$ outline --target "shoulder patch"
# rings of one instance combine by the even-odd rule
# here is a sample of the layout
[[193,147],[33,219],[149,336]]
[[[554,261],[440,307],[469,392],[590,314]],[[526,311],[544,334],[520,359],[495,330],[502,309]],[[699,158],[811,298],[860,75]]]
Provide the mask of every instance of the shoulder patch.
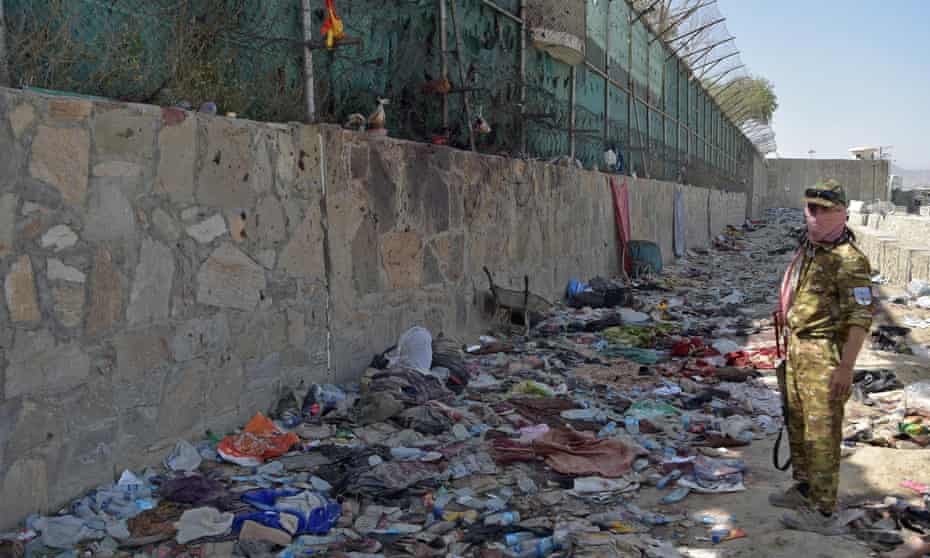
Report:
[[869,306],[872,302],[872,293],[870,287],[857,287],[853,289],[853,294],[855,298],[857,304],[864,306]]

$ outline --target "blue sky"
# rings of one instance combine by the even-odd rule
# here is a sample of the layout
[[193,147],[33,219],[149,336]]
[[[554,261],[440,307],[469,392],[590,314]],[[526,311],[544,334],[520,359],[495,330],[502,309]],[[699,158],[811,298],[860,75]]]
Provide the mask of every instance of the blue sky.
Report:
[[895,164],[910,169],[930,169],[930,0],[718,0],[719,7],[750,71],[773,81],[780,105],[773,122],[781,156],[806,156],[809,149],[817,150],[815,157],[848,157],[847,148],[863,145],[892,145]]

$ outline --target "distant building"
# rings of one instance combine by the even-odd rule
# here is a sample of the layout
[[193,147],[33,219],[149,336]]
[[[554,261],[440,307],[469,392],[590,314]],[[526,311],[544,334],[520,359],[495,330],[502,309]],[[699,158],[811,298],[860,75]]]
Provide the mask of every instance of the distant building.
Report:
[[856,147],[848,150],[850,153],[853,159],[866,160],[877,160],[881,158],[881,147],[872,147],[866,146],[864,147]]

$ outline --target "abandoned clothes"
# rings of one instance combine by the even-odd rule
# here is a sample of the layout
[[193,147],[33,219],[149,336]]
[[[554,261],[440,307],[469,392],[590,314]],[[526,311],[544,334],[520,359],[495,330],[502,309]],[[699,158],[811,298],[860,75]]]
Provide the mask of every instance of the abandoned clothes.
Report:
[[422,374],[413,369],[403,368],[393,368],[373,376],[368,391],[373,394],[385,393],[402,402],[413,405],[421,405],[433,400],[447,400],[453,396],[452,392],[445,387],[440,380],[435,377]]
[[444,414],[441,410],[427,406],[418,406],[406,410],[400,415],[399,420],[402,426],[412,429],[420,433],[430,435],[436,435],[441,434],[449,430],[452,426],[452,420]]
[[381,393],[369,392],[361,397],[355,410],[357,423],[363,426],[379,423],[387,420],[395,416],[404,410],[404,404],[389,394],[385,393]]
[[561,427],[565,425],[565,421],[561,417],[561,412],[566,410],[575,409],[577,405],[573,400],[562,398],[555,398],[542,397],[538,398],[516,398],[510,399],[507,403],[515,409],[522,416],[534,424],[546,424],[551,427]]
[[166,480],[158,490],[158,495],[166,501],[197,506],[210,506],[225,510],[229,510],[236,506],[235,498],[228,492],[222,483],[199,475],[193,475]]
[[427,480],[441,480],[441,471],[438,466],[426,463],[414,462],[385,462],[363,472],[349,489],[356,492],[373,495],[400,491]]
[[215,508],[203,507],[185,511],[179,520],[173,526],[178,530],[176,539],[179,544],[184,544],[202,538],[227,534],[232,526],[234,518],[233,513],[222,513]]
[[183,511],[182,507],[175,503],[165,501],[155,508],[143,512],[127,521],[128,528],[133,538],[139,538],[163,535],[167,538],[173,537],[177,530],[173,525],[180,517]]
[[614,439],[598,439],[589,435],[564,429],[555,429],[549,431],[528,445],[523,445],[511,439],[496,439],[493,444],[497,461],[502,462],[525,461],[544,458],[547,464],[559,473],[576,476],[600,476],[610,478],[621,477],[631,469],[632,463],[638,456],[643,455],[641,448],[634,448]]

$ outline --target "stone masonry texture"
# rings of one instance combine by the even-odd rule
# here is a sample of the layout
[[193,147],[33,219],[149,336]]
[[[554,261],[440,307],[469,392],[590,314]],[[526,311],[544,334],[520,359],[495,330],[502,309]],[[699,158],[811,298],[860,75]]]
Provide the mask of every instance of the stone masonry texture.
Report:
[[[607,175],[359,134],[327,126],[264,124],[147,106],[64,98],[0,89],[0,368],[0,503],[0,531],[12,526],[29,513],[53,511],[79,493],[112,479],[114,472],[159,462],[179,438],[200,438],[208,428],[220,432],[239,426],[257,411],[268,411],[284,391],[359,377],[374,354],[395,343],[401,332],[416,324],[455,336],[474,331],[487,322],[480,301],[488,285],[481,268],[486,265],[502,285],[518,286],[529,275],[531,289],[555,301],[569,278],[609,274],[617,269],[616,232]],[[629,180],[633,237],[658,242],[666,258],[672,258],[673,201],[677,187],[685,193],[688,242],[701,247],[725,224],[742,222],[747,213],[746,195],[644,180]]]

